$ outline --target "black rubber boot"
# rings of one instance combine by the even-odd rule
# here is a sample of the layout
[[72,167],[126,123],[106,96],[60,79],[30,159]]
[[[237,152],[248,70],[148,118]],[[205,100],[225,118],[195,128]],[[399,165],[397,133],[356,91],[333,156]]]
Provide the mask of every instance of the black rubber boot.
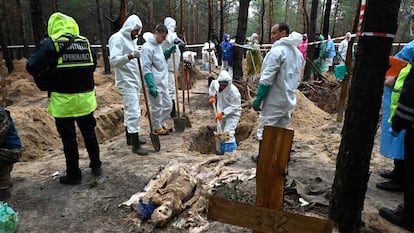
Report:
[[392,171],[384,171],[379,173],[380,176],[384,178],[389,179],[395,180],[401,183],[403,183],[404,171],[404,160],[402,160],[394,159],[394,167]]
[[62,184],[74,185],[78,185],[81,184],[81,178],[76,178],[72,177],[65,175],[67,176],[63,176],[59,178],[59,182]]
[[125,129],[126,141],[128,146],[132,145],[131,139],[127,129],[127,127],[125,127]]
[[132,152],[137,154],[140,155],[148,155],[148,151],[146,149],[142,148],[140,142],[139,138],[139,134],[137,133],[133,133],[135,134],[130,134],[132,145]]
[[0,201],[6,201],[11,197],[11,193],[10,188],[1,189],[0,187]]
[[78,170],[71,173],[67,173],[67,175],[59,178],[59,182],[62,184],[74,185],[78,185],[81,184],[82,180],[82,174],[80,169],[78,169]]
[[387,191],[398,192],[403,192],[403,183],[399,182],[396,180],[392,180],[388,181],[382,182],[376,184],[376,188]]
[[0,191],[2,191],[5,197],[7,193],[11,193],[10,192],[9,188],[13,185],[11,185],[11,180],[10,175],[13,165],[14,164],[10,164],[3,161],[0,161],[1,165],[0,163]]
[[[128,146],[132,145],[131,136],[133,134],[128,133],[127,127],[125,127],[126,137],[127,144]],[[146,140],[142,138],[140,138],[139,141],[141,145],[144,144],[146,144]]]
[[176,108],[175,103],[174,99],[173,101],[172,99],[172,109],[170,115],[171,118],[176,118],[177,116]]
[[413,233],[414,229],[414,224],[407,214],[406,214],[404,209],[404,205],[400,205],[396,210],[389,209],[384,207],[379,209],[379,215],[387,220],[393,224],[401,227]]

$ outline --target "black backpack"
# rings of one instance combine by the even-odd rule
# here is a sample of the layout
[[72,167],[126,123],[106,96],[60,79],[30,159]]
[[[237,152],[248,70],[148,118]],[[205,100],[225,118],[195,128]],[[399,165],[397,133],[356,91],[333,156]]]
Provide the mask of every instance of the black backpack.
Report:
[[[60,51],[55,54],[54,55],[48,62],[42,70],[37,74],[33,75],[35,83],[40,90],[45,91],[49,91],[50,89],[51,81],[50,81],[54,76],[55,73],[58,60],[70,45],[75,39],[75,36],[70,36],[69,39],[60,50]],[[30,62],[30,58],[29,61],[27,62]]]

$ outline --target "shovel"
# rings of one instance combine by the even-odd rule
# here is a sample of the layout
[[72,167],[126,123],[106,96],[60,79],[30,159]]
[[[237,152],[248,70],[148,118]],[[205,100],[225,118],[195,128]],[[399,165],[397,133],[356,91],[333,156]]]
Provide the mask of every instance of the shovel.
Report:
[[[219,134],[221,134],[222,133],[221,124],[219,119],[217,119],[217,135],[216,134],[215,132],[214,134],[216,142],[216,151],[219,152],[220,150],[220,139],[216,136]],[[214,109],[214,113],[215,115],[213,116],[217,116],[217,112],[215,103],[212,103],[213,109]]]
[[172,60],[173,58],[174,79],[175,83],[176,101],[177,109],[177,117],[173,119],[174,121],[174,127],[177,132],[183,132],[186,126],[185,119],[180,117],[180,111],[178,95],[178,90],[177,83],[178,85],[177,77],[176,66],[175,53],[171,54],[173,55]]
[[190,114],[192,114],[192,112],[190,102],[190,90],[189,92],[190,86],[190,82],[189,71],[191,68],[191,64],[189,63],[184,67],[186,68],[185,71],[186,84],[187,96],[187,100],[188,106],[190,110]]
[[148,99],[145,86],[144,85],[145,82],[144,81],[142,68],[140,59],[139,57],[137,58],[139,69],[140,77],[142,85],[142,89],[143,91],[146,108],[147,111],[150,128],[150,138],[153,146],[156,152],[159,152],[161,147],[159,138],[157,134],[153,133],[153,128],[152,123],[150,110],[148,102]]
[[[183,115],[185,119],[185,123],[186,127],[191,128],[192,126],[188,116],[185,113],[185,99],[184,84],[184,80],[182,78],[182,85],[183,105]],[[189,84],[187,80],[189,71],[187,66],[192,65],[189,63],[184,63],[184,67],[185,77],[183,78],[187,79],[185,81],[186,82],[187,96],[188,102],[189,100]],[[191,109],[190,110],[191,112]]]
[[[217,129],[218,133],[222,133],[221,124],[219,119],[217,119]],[[212,103],[212,104],[214,111],[215,116],[217,116],[218,112],[217,114],[217,111],[215,103]]]

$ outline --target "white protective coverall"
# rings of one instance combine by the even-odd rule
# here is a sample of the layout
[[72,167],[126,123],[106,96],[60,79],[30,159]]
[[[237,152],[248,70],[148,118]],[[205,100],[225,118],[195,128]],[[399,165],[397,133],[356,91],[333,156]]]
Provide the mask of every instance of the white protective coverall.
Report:
[[132,31],[138,28],[142,28],[142,23],[139,17],[135,15],[131,15],[127,19],[120,30],[111,36],[109,40],[110,60],[111,65],[115,68],[115,83],[122,97],[124,108],[124,125],[127,127],[128,133],[137,133],[140,129],[140,118],[141,114],[139,105],[140,93],[142,85],[139,76],[138,64],[136,59],[128,60],[128,55],[137,49],[137,38],[131,39],[131,31]]
[[[242,110],[241,103],[241,96],[239,91],[237,87],[232,84],[232,79],[230,75],[227,71],[223,70],[220,74],[217,80],[213,80],[210,85],[209,90],[209,95],[213,96],[217,95],[217,112],[223,112],[223,117],[221,121],[221,127],[224,133],[229,131],[230,139],[225,143],[236,142],[235,136],[235,131],[241,115]],[[227,81],[228,85],[225,89],[220,92],[219,89],[219,81]]]
[[[163,50],[165,50],[169,48],[174,45],[174,40],[178,37],[175,31],[176,27],[176,22],[173,18],[169,17],[164,18],[164,23],[168,29],[168,33],[166,39],[163,41],[162,46]],[[173,61],[173,57],[171,54],[171,57],[167,60],[168,66],[168,92],[171,98],[171,100],[176,100],[175,83],[174,72]],[[178,72],[179,65],[180,63],[180,59],[181,53],[177,45],[176,44],[177,47],[175,51],[175,57],[176,71]]]
[[[155,85],[158,93],[157,97],[153,97],[152,95],[148,95],[148,100],[149,98],[153,126],[154,130],[158,130],[163,128],[167,128],[167,120],[169,119],[170,113],[172,109],[172,101],[170,96],[168,92],[168,67],[166,59],[165,59],[161,43],[157,43],[153,33],[149,32],[145,32],[143,36],[144,40],[146,41],[143,45],[141,51],[143,74],[152,73]],[[148,87],[146,86],[147,93],[149,93]]]
[[[206,42],[205,42],[203,47],[202,48],[202,61],[205,67],[204,68],[209,70],[210,62],[214,62],[215,67],[218,67],[218,62],[217,58],[215,54],[215,44],[211,42],[210,43]],[[211,50],[210,53],[207,51]],[[210,61],[209,60],[210,58]]]
[[339,43],[338,48],[338,53],[341,55],[340,64],[344,64],[346,60],[348,44],[351,38],[351,33],[349,32],[347,32],[344,39]]
[[278,127],[287,128],[290,122],[291,116],[290,112],[296,105],[296,89],[299,84],[301,77],[301,68],[304,60],[302,55],[296,47],[299,45],[302,39],[302,35],[296,32],[292,32],[288,37],[283,37],[273,43],[271,50],[266,55],[263,62],[259,83],[267,86],[271,86],[269,92],[262,102],[261,111],[259,117],[259,121],[257,133],[257,139],[262,141],[263,130],[265,125],[278,126]]
[[196,61],[197,52],[191,51],[184,51],[183,54],[183,60],[186,62],[192,63],[191,64],[193,67]]

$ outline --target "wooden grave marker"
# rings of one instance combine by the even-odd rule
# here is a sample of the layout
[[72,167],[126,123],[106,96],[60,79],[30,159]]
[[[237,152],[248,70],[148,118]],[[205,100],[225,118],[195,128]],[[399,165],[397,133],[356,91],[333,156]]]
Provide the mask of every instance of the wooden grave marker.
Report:
[[314,233],[318,232],[323,233],[331,233],[334,226],[334,222],[330,220],[307,216],[283,211],[283,198],[284,192],[285,174],[293,138],[294,131],[272,126],[265,126],[262,144],[259,154],[259,158],[256,173],[256,205],[241,203],[214,196],[209,198],[208,217],[209,219],[243,227],[253,229],[255,233],[265,232],[290,233]]

